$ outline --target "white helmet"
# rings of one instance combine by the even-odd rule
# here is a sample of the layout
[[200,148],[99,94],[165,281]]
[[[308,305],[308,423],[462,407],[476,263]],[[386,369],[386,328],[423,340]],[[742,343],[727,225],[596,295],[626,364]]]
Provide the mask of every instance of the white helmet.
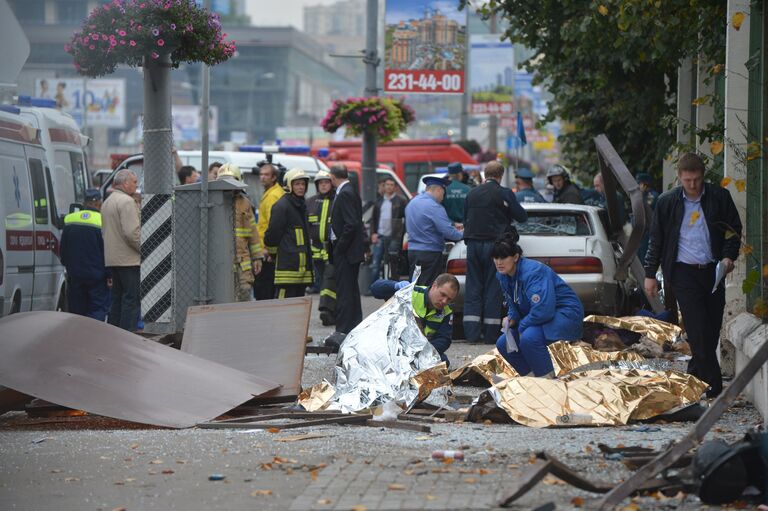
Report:
[[303,169],[299,168],[293,168],[286,173],[284,177],[284,181],[288,191],[292,191],[292,181],[299,179],[303,179],[309,182],[309,176],[307,176]]
[[226,163],[220,167],[217,175],[217,179],[228,178],[233,178],[237,181],[242,181],[242,176],[240,168],[236,165],[231,163]]

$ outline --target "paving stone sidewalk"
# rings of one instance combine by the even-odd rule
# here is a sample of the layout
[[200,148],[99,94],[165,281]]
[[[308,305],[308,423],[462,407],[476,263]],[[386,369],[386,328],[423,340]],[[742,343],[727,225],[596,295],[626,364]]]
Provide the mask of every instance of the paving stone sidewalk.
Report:
[[510,472],[498,468],[488,469],[488,464],[483,462],[459,461],[448,463],[426,459],[391,458],[385,461],[380,457],[374,461],[346,459],[340,460],[326,467],[299,497],[295,499],[290,507],[291,511],[308,510],[349,510],[361,505],[367,510],[448,509],[486,509],[493,508],[503,492],[504,482],[511,482]]

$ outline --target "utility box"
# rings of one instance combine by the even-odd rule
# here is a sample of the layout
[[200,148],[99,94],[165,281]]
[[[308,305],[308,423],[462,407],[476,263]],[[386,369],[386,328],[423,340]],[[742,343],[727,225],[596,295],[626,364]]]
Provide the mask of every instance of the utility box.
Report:
[[[208,182],[208,201],[211,206],[208,210],[208,236],[201,236],[200,227],[200,213],[201,183],[176,186],[174,190],[175,197],[174,218],[175,229],[174,236],[173,266],[174,270],[175,300],[174,304],[176,332],[184,331],[188,306],[201,305],[200,287],[202,275],[207,266],[207,294],[210,304],[232,303],[236,301],[235,245],[233,199],[235,192],[247,190],[247,185],[222,179]],[[207,255],[206,261],[199,260],[203,246]]]

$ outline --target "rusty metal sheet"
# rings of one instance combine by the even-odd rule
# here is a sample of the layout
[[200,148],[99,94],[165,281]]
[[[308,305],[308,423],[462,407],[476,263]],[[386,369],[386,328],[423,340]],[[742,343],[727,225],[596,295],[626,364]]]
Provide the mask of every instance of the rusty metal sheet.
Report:
[[186,326],[181,347],[182,351],[279,383],[282,387],[264,397],[292,399],[301,392],[301,378],[312,303],[311,296],[286,299],[196,306],[188,307]]
[[16,314],[0,319],[0,385],[64,406],[104,416],[141,423],[177,428],[189,427],[214,418],[252,398],[276,388],[278,384],[171,348],[110,325],[82,316],[58,312],[43,311]]

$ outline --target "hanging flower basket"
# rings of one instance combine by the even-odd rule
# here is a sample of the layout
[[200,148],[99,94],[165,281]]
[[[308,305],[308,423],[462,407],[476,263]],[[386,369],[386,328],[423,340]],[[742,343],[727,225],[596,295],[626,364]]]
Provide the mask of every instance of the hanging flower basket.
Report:
[[74,64],[79,73],[91,77],[103,76],[112,73],[118,65],[141,66],[145,59],[159,59],[161,54],[170,54],[172,66],[177,67],[182,62],[201,62],[212,65],[225,61],[234,55],[235,41],[226,41],[218,15],[198,6],[195,0],[114,0],[93,10],[85,21],[82,29],[75,32],[70,42],[65,45],[65,51],[74,56]]
[[335,133],[341,126],[346,126],[346,132],[354,136],[359,136],[367,131],[376,136],[379,141],[384,142],[394,140],[416,118],[413,109],[405,104],[403,100],[380,97],[370,97],[368,98],[350,98],[345,101],[341,100],[334,101],[333,105],[321,122],[322,129],[330,133]]

